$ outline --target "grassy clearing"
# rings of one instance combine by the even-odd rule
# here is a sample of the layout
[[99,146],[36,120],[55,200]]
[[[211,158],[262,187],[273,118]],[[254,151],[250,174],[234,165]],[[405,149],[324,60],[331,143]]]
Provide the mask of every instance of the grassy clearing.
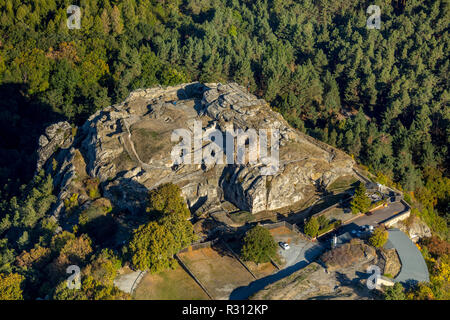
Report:
[[249,212],[247,211],[240,211],[238,212],[229,214],[234,223],[244,224],[247,222],[251,222],[255,220],[255,216]]
[[326,188],[330,191],[349,189],[353,187],[358,180],[357,178],[352,175],[345,175],[347,176],[342,176],[337,179],[332,183]]
[[253,262],[249,261],[244,262],[246,265],[258,279],[261,278],[268,276],[276,272],[277,270],[275,266],[270,262],[257,264]]
[[134,143],[136,151],[139,156],[143,162],[147,163],[153,155],[162,152],[166,149],[169,144],[170,147],[170,140],[166,139],[168,138],[157,132],[150,129],[142,128],[138,128],[133,130],[132,131],[132,140]]
[[348,199],[349,195],[345,193],[339,193],[341,194],[331,195],[326,197],[321,200],[313,206],[310,212],[310,214],[314,214],[319,212],[337,203],[341,200]]
[[348,211],[347,212],[343,209],[345,208],[338,207],[336,208],[334,208],[328,211],[324,214],[325,217],[331,220],[342,220],[343,223],[355,217],[351,212],[350,209],[347,208]]

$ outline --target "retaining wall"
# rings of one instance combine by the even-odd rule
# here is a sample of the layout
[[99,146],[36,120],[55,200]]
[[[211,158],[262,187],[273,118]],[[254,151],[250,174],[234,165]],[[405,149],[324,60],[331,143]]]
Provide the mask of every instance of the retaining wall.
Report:
[[383,222],[383,223],[386,227],[390,227],[399,221],[401,221],[407,219],[410,215],[410,210],[407,210],[407,211],[400,213],[390,218]]

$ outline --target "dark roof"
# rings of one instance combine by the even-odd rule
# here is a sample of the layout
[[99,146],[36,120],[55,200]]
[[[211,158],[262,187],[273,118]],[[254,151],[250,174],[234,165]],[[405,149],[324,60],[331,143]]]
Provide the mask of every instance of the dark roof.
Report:
[[368,181],[367,183],[366,181],[365,187],[366,185],[366,189],[378,189],[378,184],[374,182]]
[[417,247],[405,233],[398,229],[392,229],[388,231],[389,233],[389,239],[385,246],[388,249],[395,248],[399,256],[402,266],[400,272],[394,280],[400,282],[407,284],[411,284],[419,282],[429,281],[429,275],[427,266],[421,253]]
[[350,241],[350,240],[354,238],[349,232],[345,232],[345,233],[337,237],[337,245],[341,245],[346,243]]

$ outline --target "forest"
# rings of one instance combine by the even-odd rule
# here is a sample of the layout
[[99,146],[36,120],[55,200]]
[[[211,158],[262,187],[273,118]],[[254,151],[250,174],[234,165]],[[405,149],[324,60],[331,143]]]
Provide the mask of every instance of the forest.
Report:
[[[35,174],[38,139],[46,125],[62,119],[78,126],[97,110],[121,101],[134,89],[160,85],[164,86],[193,81],[218,82],[236,81],[264,99],[294,127],[352,155],[358,164],[377,176],[379,182],[405,191],[405,199],[414,205],[414,213],[425,221],[442,241],[447,241],[450,206],[449,150],[450,140],[449,78],[450,74],[449,2],[439,0],[374,1],[288,0],[0,0],[0,283],[19,283],[25,279],[29,299],[44,295],[64,296],[64,291],[49,294],[50,288],[40,286],[47,274],[38,272],[35,265],[52,258],[56,269],[66,259],[88,261],[91,292],[85,293],[85,298],[122,297],[110,283],[96,280],[95,270],[109,261],[107,273],[117,268],[120,258],[75,230],[52,235],[58,226],[44,215],[54,201],[51,177]],[[368,29],[366,8],[373,4],[381,7],[381,29]],[[67,7],[73,4],[81,8],[80,29],[69,29]],[[48,286],[58,283],[58,279],[51,279]]]

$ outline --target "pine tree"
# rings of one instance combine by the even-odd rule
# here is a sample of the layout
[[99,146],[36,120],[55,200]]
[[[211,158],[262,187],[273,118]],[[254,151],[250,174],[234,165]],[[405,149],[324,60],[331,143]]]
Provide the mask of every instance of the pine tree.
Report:
[[356,188],[355,193],[355,194],[352,201],[351,202],[351,210],[353,214],[358,214],[356,213],[362,212],[362,213],[366,212],[369,207],[371,202],[370,198],[366,195],[366,188],[364,184],[365,183],[360,182]]

